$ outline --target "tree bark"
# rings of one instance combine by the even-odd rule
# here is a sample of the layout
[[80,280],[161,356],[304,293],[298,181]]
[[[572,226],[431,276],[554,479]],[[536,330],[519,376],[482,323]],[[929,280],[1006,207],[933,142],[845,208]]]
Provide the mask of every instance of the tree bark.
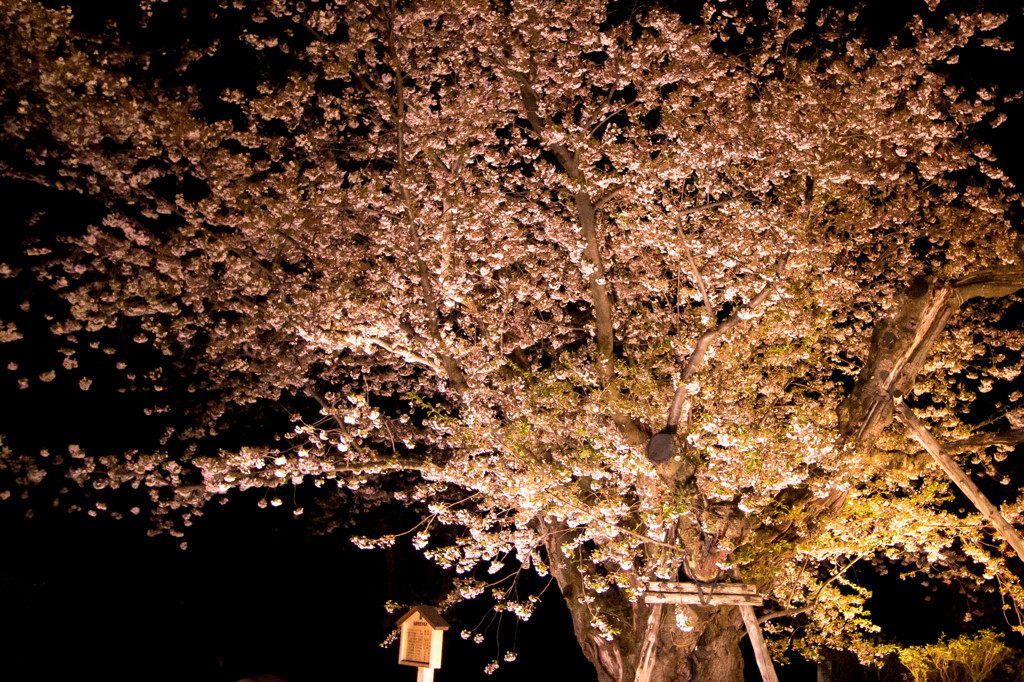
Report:
[[1004,296],[1024,287],[1024,269],[1017,267],[980,270],[952,283],[934,283],[925,278],[917,278],[911,284],[892,317],[877,322],[872,338],[868,357],[853,390],[838,410],[840,433],[844,439],[859,443],[870,443],[892,422],[894,414],[894,397],[906,396],[912,388],[931,349],[940,336],[952,314],[967,300],[977,297],[995,298]]
[[[559,584],[571,615],[576,638],[584,654],[594,666],[600,682],[741,682],[743,678],[743,661],[739,646],[744,627],[739,607],[685,607],[694,629],[685,633],[677,626],[674,607],[667,605],[647,606],[641,599],[632,604],[621,591],[613,589],[603,593],[584,592],[579,562],[566,556],[561,547],[575,532],[558,522],[540,521],[537,527],[543,538],[551,574]],[[599,631],[591,625],[593,614],[600,614],[617,632],[611,640],[604,639]]]
[[912,388],[931,348],[937,340],[958,304],[950,286],[929,284],[925,279],[919,279],[912,283],[892,318],[882,320],[876,324],[867,360],[850,395],[839,408],[839,431],[844,438],[860,443],[871,443],[893,420],[893,395],[907,395]]

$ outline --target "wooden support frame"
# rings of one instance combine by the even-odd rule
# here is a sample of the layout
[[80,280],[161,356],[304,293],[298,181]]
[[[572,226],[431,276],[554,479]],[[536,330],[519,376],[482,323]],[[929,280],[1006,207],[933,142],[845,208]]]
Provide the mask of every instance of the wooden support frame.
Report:
[[763,599],[758,595],[755,585],[722,583],[702,585],[682,582],[652,582],[644,596],[645,604],[682,604],[712,606],[763,606]]
[[688,593],[646,593],[644,599],[646,604],[684,604],[700,606],[763,606],[763,599],[758,596],[713,594],[710,598],[705,594],[705,601],[701,601],[701,595]]
[[757,592],[756,586],[751,584],[724,583],[702,584],[683,582],[651,582],[644,596],[645,603],[650,605],[665,604],[683,604],[703,606],[738,606],[749,638],[754,651],[756,661],[764,682],[779,682],[760,628],[752,607],[763,605],[763,599]]
[[745,605],[740,607],[741,614],[755,655],[755,659],[764,682],[779,682],[776,674],[759,625],[756,617],[751,606]]
[[1020,559],[1024,562],[1024,539],[1012,525],[1008,523],[996,507],[991,503],[963,470],[959,466],[907,405],[900,400],[896,402],[896,411],[910,433],[933,458],[947,476],[968,498],[985,519],[994,527],[997,532],[1017,554]]
[[753,584],[731,583],[704,583],[700,584],[688,582],[650,582],[647,592],[668,593],[698,593],[698,586],[703,592],[718,595],[728,594],[733,595],[746,595],[757,596],[757,587]]

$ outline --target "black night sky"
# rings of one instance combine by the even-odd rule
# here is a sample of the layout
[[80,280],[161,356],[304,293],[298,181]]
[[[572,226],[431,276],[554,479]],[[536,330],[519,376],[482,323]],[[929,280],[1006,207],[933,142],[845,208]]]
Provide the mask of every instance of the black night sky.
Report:
[[[61,481],[45,481],[37,495],[24,499],[16,488],[0,505],[0,612],[3,624],[0,680],[70,679],[235,681],[256,674],[275,674],[291,682],[362,679],[413,681],[415,669],[397,665],[397,646],[379,647],[402,612],[387,613],[385,602],[431,603],[441,599],[452,578],[425,560],[404,540],[388,551],[359,550],[347,540],[352,533],[399,532],[417,523],[415,517],[404,509],[378,508],[325,533],[325,517],[340,511],[317,508],[315,488],[301,485],[293,494],[305,500],[306,515],[295,518],[290,507],[260,509],[261,491],[233,492],[227,505],[210,507],[183,538],[148,535],[146,519],[126,513],[121,521],[48,505],[46,496],[62,486]],[[55,457],[67,452],[68,443],[110,453],[161,431],[161,423],[142,414],[149,397],[119,392],[126,382],[101,352],[78,358],[95,383],[83,394],[69,375],[19,390],[17,378],[51,368],[60,352],[38,313],[53,304],[53,294],[29,277],[0,281],[0,319],[24,319],[26,341],[0,346],[0,404],[5,406],[0,424],[5,446],[33,453],[45,448]],[[450,615],[443,663],[436,680],[595,680],[595,672],[576,644],[568,612],[554,583],[529,573],[520,577],[523,594],[544,590],[542,603],[531,621],[517,625],[509,615],[497,620],[484,598],[457,606]],[[878,591],[868,606],[885,633],[907,643],[933,642],[941,633],[960,634],[965,624],[948,616],[956,605],[930,588],[864,568],[851,570],[853,579]],[[81,226],[100,210],[87,202],[0,176],[0,196],[5,197],[0,244],[3,260],[16,263],[25,244],[36,236]],[[1010,118],[993,137],[1002,168],[1024,183],[1018,132],[1024,120],[1024,107],[1018,99],[1007,111]],[[962,60],[956,78],[997,81],[1009,91],[1022,89],[1017,52],[999,62]],[[782,680],[814,680],[814,665],[799,663],[781,669]],[[511,648],[519,655],[488,678],[482,668]],[[994,596],[977,626],[999,625],[998,598]],[[463,628],[485,633],[479,645],[458,636]],[[101,27],[107,17],[82,15],[82,26]],[[747,679],[760,679],[747,645]],[[846,679],[876,679],[875,674],[850,670]],[[33,301],[33,315],[16,312],[25,299]],[[1024,650],[1023,639],[1009,636],[1009,645]],[[1012,32],[1017,33],[1023,18],[1017,9]],[[47,214],[29,227],[39,208]],[[129,495],[111,505],[130,506]],[[18,371],[3,369],[16,362]]]

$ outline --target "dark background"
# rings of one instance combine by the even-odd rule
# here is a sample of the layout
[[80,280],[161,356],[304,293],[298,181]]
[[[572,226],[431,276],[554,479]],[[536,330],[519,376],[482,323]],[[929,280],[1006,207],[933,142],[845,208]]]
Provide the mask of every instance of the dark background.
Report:
[[[258,673],[276,673],[291,682],[358,679],[415,680],[415,669],[397,665],[397,645],[379,647],[403,611],[388,614],[383,607],[388,598],[413,602],[440,598],[445,577],[406,545],[387,551],[362,551],[350,544],[346,530],[318,537],[280,510],[260,510],[252,499],[213,509],[187,536],[188,550],[169,537],[147,538],[142,524],[62,513],[11,519],[9,506],[0,507],[3,549],[0,596],[3,629],[0,680],[102,679],[107,680],[203,680],[229,682]],[[481,629],[487,639],[480,645],[461,639],[459,632],[491,619],[485,599],[456,608],[449,621],[444,660],[436,680],[596,679],[573,637],[567,609],[553,585],[532,620],[517,627],[510,617]],[[483,675],[483,667],[512,648],[519,652],[518,661],[503,664],[491,678]],[[542,589],[545,583],[534,576],[524,588]]]

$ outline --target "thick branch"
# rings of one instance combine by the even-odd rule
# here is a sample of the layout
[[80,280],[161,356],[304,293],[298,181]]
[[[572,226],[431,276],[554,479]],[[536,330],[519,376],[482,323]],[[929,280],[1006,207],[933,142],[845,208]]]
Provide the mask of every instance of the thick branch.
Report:
[[590,609],[605,606],[609,612],[616,610],[616,605],[623,609],[631,609],[631,605],[617,605],[602,603],[620,597],[616,589],[595,596],[599,603],[592,608],[580,601],[586,592],[583,576],[562,549],[563,543],[580,531],[570,528],[561,522],[537,519],[537,528],[547,554],[548,567],[551,574],[557,581],[570,612],[576,637],[585,655],[596,668],[600,682],[618,682],[635,679],[629,666],[630,651],[628,646],[621,642],[603,640],[591,627]]
[[453,357],[446,351],[438,322],[439,309],[433,290],[429,269],[422,257],[421,246],[418,229],[410,213],[409,226],[409,233],[418,269],[420,289],[427,309],[426,319],[429,331],[434,341],[438,346],[438,356],[451,383],[453,388],[457,393],[461,393],[468,389],[468,384],[462,371]]
[[612,383],[614,376],[614,338],[612,318],[612,306],[597,232],[595,211],[588,193],[583,191],[577,191],[574,197],[578,218],[586,240],[585,256],[594,268],[589,277],[595,320],[595,330],[597,346],[597,357],[602,383],[607,386]]
[[941,334],[951,315],[966,301],[975,297],[1002,297],[1024,286],[1024,268],[1002,268],[976,272],[951,284],[937,285],[923,278],[916,279],[905,294],[893,317],[879,322],[875,328],[867,361],[851,394],[839,409],[839,430],[844,437],[855,442],[871,442],[893,420],[893,397],[907,395],[913,386],[930,350]]
[[658,636],[661,631],[665,608],[665,604],[653,604],[649,612],[644,633],[644,640],[641,646],[638,661],[637,672],[634,682],[650,682],[657,651]]
[[[604,386],[611,384],[614,377],[614,335],[612,319],[612,305],[596,227],[595,205],[589,193],[582,188],[585,184],[585,176],[579,168],[577,155],[560,142],[551,142],[546,144],[570,178],[578,182],[581,188],[574,192],[574,201],[578,221],[585,238],[585,256],[592,268],[589,278],[592,302],[594,310],[599,375]],[[519,75],[520,91],[529,124],[543,142],[546,123],[539,113],[537,97],[525,76]]]
[[[394,44],[393,26],[389,18],[388,48],[394,64],[396,88],[397,140],[397,175],[398,191],[405,205],[408,221],[408,231],[419,276],[420,292],[427,309],[426,319],[429,331],[438,347],[438,356],[454,391],[461,394],[469,388],[464,374],[456,361],[446,350],[438,322],[439,310],[433,289],[429,269],[422,255],[422,248],[413,205],[405,183],[406,167],[404,135],[405,122],[404,117],[404,77]],[[392,1],[392,17],[395,9]]]
[[[690,393],[689,384],[702,365],[707,350],[716,339],[736,326],[750,312],[766,300],[774,283],[771,279],[752,299],[738,309],[726,320],[717,326],[704,332],[698,340],[686,363],[669,409],[666,431],[676,429],[684,413],[684,409],[688,414]],[[775,263],[774,278],[780,277],[785,268],[789,253],[785,252]]]
[[998,510],[984,495],[967,475],[945,451],[940,444],[906,405],[899,401],[896,411],[910,433],[928,452],[936,461],[946,474],[971,501],[986,520],[991,523],[999,534],[1016,552],[1024,562],[1024,540],[1014,527],[1008,523]]
[[[662,621],[665,614],[665,605],[659,604],[654,604],[647,615],[643,641],[639,649],[637,672],[634,682],[650,682],[657,653],[658,638],[662,628]],[[678,520],[670,524],[665,538],[670,544],[677,541],[680,521]],[[658,554],[665,554],[663,549],[656,547],[648,547],[647,551],[652,557],[654,564],[659,560]]]
[[1024,287],[1024,268],[1012,267],[1014,268],[998,268],[978,271],[955,282],[954,287],[960,304],[972,298],[978,297],[989,298],[998,298],[1009,295]]
[[1014,429],[1001,432],[985,433],[948,443],[943,446],[943,450],[950,454],[956,454],[972,450],[985,448],[992,445],[1014,445],[1024,442],[1024,429]]
[[[520,84],[520,93],[524,106],[528,122],[535,133],[544,141],[544,131],[547,124],[540,115],[537,96],[525,75],[520,74],[516,75]],[[559,142],[545,143],[547,147],[555,156],[561,166],[572,179],[582,179],[582,175],[579,169],[576,155],[563,144]]]

